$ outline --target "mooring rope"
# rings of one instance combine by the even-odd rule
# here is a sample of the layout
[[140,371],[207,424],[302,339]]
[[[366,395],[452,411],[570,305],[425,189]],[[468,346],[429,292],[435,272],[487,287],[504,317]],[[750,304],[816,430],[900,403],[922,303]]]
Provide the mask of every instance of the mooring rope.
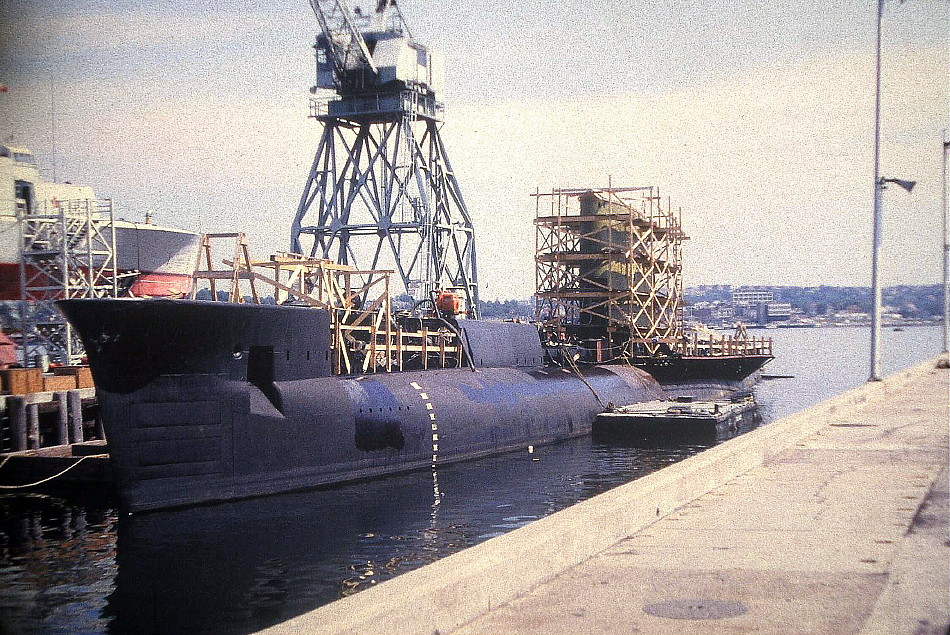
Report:
[[568,362],[572,370],[579,378],[590,390],[602,407],[606,410],[610,410],[613,404],[605,404],[596,391],[584,377],[570,354],[563,357],[568,361]]
[[[103,458],[108,457],[108,454],[99,454],[97,455],[90,455],[79,457],[77,461],[57,474],[51,476],[33,483],[17,485],[0,485],[0,489],[5,490],[12,490],[33,487],[46,483],[62,476],[77,466],[85,460],[91,458]],[[6,456],[0,464],[0,468],[9,460],[10,456]]]

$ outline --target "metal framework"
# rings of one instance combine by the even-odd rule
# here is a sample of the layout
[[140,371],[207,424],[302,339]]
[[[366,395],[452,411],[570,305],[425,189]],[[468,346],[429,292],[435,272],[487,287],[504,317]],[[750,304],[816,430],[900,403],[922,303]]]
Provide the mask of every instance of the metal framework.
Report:
[[114,215],[112,200],[72,200],[59,202],[31,212],[24,207],[17,210],[20,244],[19,252],[21,297],[20,308],[20,325],[24,362],[32,366],[45,353],[51,360],[69,364],[78,364],[84,353],[81,343],[66,320],[55,308],[53,301],[61,299],[117,296],[119,275],[116,269]]
[[316,39],[317,84],[312,90],[331,89],[336,95],[311,100],[311,113],[324,127],[291,230],[291,251],[352,266],[363,271],[392,270],[397,274],[398,285],[411,304],[430,299],[436,290],[454,290],[464,298],[469,317],[477,317],[478,296],[473,225],[439,132],[444,107],[437,96],[441,83],[438,60],[426,47],[414,42],[395,0],[379,0],[372,14],[350,7],[346,0],[310,0],[321,30]]
[[682,304],[681,246],[686,237],[681,228],[680,215],[669,206],[664,209],[658,188],[650,186],[589,189],[556,189],[549,193],[536,193],[536,318],[550,329],[577,338],[601,339],[606,332],[611,356],[642,354],[655,355],[663,345],[668,349],[682,341]]
[[471,315],[476,312],[478,295],[473,225],[438,129],[438,107],[433,98],[409,90],[394,96],[375,95],[361,100],[328,102],[325,113],[315,115],[325,126],[292,228],[292,251],[369,270],[392,269],[397,273],[403,292],[417,300],[428,299],[433,291],[450,288],[461,292]]

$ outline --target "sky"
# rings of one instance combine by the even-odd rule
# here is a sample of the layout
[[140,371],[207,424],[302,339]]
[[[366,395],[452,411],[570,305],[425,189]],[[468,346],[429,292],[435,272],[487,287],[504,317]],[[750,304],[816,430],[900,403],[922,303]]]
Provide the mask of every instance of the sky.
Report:
[[[441,132],[475,225],[481,295],[485,299],[526,298],[534,291],[534,192],[556,187],[654,185],[680,209],[689,239],[684,250],[685,284],[869,285],[873,176],[875,1],[869,0],[758,2],[644,2],[403,0],[401,8],[416,39],[446,56],[446,119]],[[319,123],[307,117],[309,88],[314,82],[313,41],[318,24],[305,0],[167,1],[163,2],[0,0],[0,84],[0,134],[34,150],[46,176],[93,186],[100,197],[112,197],[126,219],[140,219],[151,209],[157,222],[206,231],[247,231],[258,254],[289,248],[290,225],[319,139]],[[884,284],[932,284],[941,280],[941,136],[948,123],[950,0],[887,0],[883,20],[881,174],[919,182],[911,194],[889,187],[883,198]]]

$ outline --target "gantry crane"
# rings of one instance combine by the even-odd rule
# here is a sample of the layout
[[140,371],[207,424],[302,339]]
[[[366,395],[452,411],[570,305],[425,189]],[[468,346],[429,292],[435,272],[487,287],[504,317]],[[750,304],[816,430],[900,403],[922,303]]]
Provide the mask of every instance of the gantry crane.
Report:
[[292,228],[292,251],[327,258],[365,270],[392,269],[413,302],[429,299],[436,290],[453,290],[463,298],[470,317],[477,317],[478,295],[474,233],[470,216],[438,131],[444,108],[439,96],[443,82],[441,57],[414,41],[395,0],[378,0],[371,13],[340,0],[310,0],[320,27],[315,46],[317,67],[314,95],[333,91],[329,97],[313,98],[311,115],[322,123],[323,131]]

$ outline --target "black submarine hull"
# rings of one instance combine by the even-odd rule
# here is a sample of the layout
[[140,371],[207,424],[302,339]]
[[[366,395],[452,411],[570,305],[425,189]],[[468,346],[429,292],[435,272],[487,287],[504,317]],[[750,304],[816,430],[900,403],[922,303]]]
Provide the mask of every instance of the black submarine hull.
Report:
[[449,368],[343,376],[331,375],[329,314],[321,309],[171,300],[67,300],[58,303],[82,337],[96,384],[119,500],[125,511],[140,511],[259,496],[369,478],[527,448],[590,433],[594,418],[608,406],[662,398],[665,394],[649,374],[631,367],[596,367],[585,372],[583,380],[568,369],[541,369],[542,351],[535,327],[525,324],[460,321],[474,368]]

